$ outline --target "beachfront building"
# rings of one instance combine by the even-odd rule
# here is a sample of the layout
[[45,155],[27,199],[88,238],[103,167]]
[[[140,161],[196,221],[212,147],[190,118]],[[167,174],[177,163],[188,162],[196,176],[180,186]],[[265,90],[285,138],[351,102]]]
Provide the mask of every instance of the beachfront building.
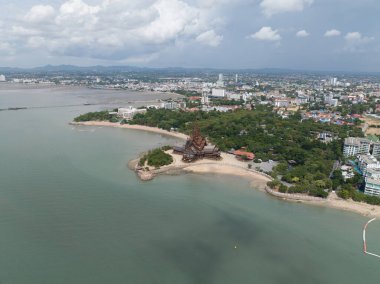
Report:
[[380,142],[374,142],[373,145],[372,155],[376,158],[380,158]]
[[173,101],[169,102],[165,102],[161,103],[160,107],[164,109],[175,110],[180,108],[185,109],[186,107],[186,103],[184,102],[178,102]]
[[380,179],[374,179],[370,177],[366,177],[365,180],[365,186],[364,193],[368,195],[376,196],[380,196]]
[[148,110],[144,109],[138,109],[131,107],[127,107],[129,108],[119,108],[117,114],[120,117],[128,121],[129,120],[133,119],[133,118],[136,114],[140,113],[144,114]]
[[186,162],[192,162],[203,158],[220,159],[221,153],[218,147],[212,144],[207,143],[206,139],[200,134],[200,130],[198,126],[199,125],[195,125],[192,133],[184,145],[174,146],[173,149],[174,153],[183,155],[182,160]]
[[362,173],[362,174],[365,178],[367,175],[367,171],[371,169],[376,170],[380,170],[380,164],[378,160],[374,157],[372,155],[367,154],[367,155],[357,155],[359,168]]
[[368,154],[370,151],[370,146],[371,142],[368,139],[355,137],[349,137],[344,140],[344,148],[343,153],[345,157],[355,156],[359,154]]
[[232,153],[239,159],[244,160],[254,160],[255,157],[254,153],[245,151],[245,149],[239,149],[241,150],[237,150]]
[[354,169],[352,166],[344,165],[343,164],[341,168],[342,174],[342,175],[345,181],[348,179],[353,178],[355,176]]

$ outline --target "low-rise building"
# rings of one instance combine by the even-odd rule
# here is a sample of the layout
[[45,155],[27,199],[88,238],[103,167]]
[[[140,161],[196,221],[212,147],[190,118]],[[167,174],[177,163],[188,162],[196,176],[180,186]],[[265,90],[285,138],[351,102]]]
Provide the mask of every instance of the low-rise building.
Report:
[[244,150],[237,150],[233,152],[234,155],[241,159],[249,160],[253,160],[255,157],[254,153],[250,152],[248,152],[243,149]]
[[225,93],[225,89],[219,88],[213,88],[212,91],[211,96],[215,98],[222,98],[226,97]]
[[120,117],[126,120],[130,120],[133,119],[134,116],[139,113],[146,113],[147,110],[145,109],[138,109],[131,107],[127,107],[129,108],[119,108],[117,113],[119,117]]
[[282,107],[286,108],[290,106],[290,100],[286,98],[276,98],[275,100],[274,98],[274,103],[273,103],[275,107]]
[[161,108],[172,110],[178,109],[181,108],[186,108],[186,103],[184,102],[177,102],[171,101],[173,102],[165,102],[161,103]]

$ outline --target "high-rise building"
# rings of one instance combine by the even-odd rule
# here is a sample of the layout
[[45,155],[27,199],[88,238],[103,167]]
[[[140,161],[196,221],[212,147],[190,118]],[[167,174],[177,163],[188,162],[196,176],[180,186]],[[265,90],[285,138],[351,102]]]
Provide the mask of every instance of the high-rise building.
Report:
[[370,150],[370,144],[371,144],[370,140],[363,138],[351,137],[349,137],[344,140],[344,148],[343,153],[345,157],[356,156],[354,155],[363,154],[368,154]]
[[224,87],[224,83],[223,74],[219,74],[218,81],[216,83],[217,87],[222,87],[220,88]]
[[208,92],[207,90],[203,90],[202,93],[201,104],[204,105],[208,105],[209,103],[209,99]]
[[336,77],[332,78],[330,80],[330,85],[333,86],[337,86],[337,82],[338,82]]
[[373,146],[372,155],[377,158],[380,158],[380,142],[374,142]]
[[364,193],[368,195],[376,196],[380,196],[380,171],[377,169],[368,169],[365,178],[365,184]]

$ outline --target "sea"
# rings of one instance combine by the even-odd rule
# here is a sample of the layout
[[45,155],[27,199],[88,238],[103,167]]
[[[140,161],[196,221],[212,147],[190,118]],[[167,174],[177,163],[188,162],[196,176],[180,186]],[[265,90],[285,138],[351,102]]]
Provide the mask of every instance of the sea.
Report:
[[[249,180],[233,176],[189,174],[159,177],[149,182],[140,181],[127,165],[130,160],[136,158],[140,153],[155,147],[177,143],[176,139],[158,134],[126,129],[68,125],[73,118],[82,113],[164,99],[170,95],[122,91],[94,90],[85,88],[27,87],[0,83],[0,138],[0,284],[77,284],[163,283],[219,283],[281,283],[285,284],[304,283],[380,283],[380,258],[363,254],[362,229],[369,218],[350,212],[280,200],[252,188]],[[368,250],[380,255],[380,221],[374,221],[367,229]],[[13,111],[7,108],[27,108]]]

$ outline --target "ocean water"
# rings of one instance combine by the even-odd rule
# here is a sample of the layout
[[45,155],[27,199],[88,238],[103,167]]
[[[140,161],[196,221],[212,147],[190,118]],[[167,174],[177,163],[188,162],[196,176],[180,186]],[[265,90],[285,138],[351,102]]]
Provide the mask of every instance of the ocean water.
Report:
[[[352,213],[278,200],[249,187],[249,181],[241,178],[215,175],[200,175],[162,176],[150,182],[140,182],[126,164],[141,152],[159,145],[174,143],[175,139],[159,135],[131,130],[94,127],[72,127],[67,122],[80,113],[107,107],[107,93],[84,90],[36,90],[0,89],[0,108],[19,106],[43,106],[47,107],[15,111],[0,111],[0,283],[92,283],[356,283],[380,283],[380,259],[364,255],[362,251],[362,229],[368,218]],[[371,251],[380,253],[380,221],[372,222],[366,234]],[[140,99],[137,93],[119,93],[116,98],[121,103]],[[80,106],[88,99],[105,105],[91,106]]]

